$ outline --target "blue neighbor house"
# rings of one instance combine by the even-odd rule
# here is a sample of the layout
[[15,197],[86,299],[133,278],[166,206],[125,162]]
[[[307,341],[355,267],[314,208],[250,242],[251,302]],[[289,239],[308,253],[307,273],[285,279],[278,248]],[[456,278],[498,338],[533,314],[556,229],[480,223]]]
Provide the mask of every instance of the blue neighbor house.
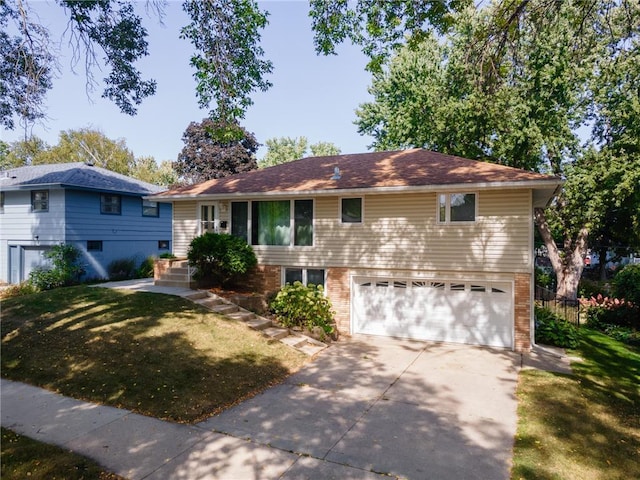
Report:
[[137,267],[148,256],[171,252],[172,224],[172,204],[145,200],[148,195],[160,193],[164,188],[144,182],[98,167],[79,162],[77,163],[53,164],[20,167],[0,172],[0,282],[15,284],[27,280],[31,271],[37,266],[47,265],[43,254],[52,246],[62,243],[74,245],[82,254],[82,262],[86,271],[84,279],[108,279],[108,265],[115,260],[135,258]]

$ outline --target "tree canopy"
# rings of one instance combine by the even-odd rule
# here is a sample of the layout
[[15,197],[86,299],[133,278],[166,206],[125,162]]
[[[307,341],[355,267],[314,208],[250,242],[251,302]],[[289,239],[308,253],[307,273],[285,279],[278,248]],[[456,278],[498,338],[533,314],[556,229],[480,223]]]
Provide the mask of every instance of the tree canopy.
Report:
[[536,212],[537,223],[558,277],[559,296],[575,298],[587,246],[604,234],[622,236],[631,244],[638,229],[640,176],[638,147],[640,108],[638,95],[640,55],[640,5],[620,1],[585,13],[583,1],[568,1],[551,10],[543,0],[522,1],[518,21],[503,39],[506,43],[501,48],[492,50],[491,77],[479,77],[477,62],[468,60],[486,55],[487,33],[496,28],[496,19],[503,16],[504,2],[480,11],[470,9],[458,15],[453,28],[440,39],[427,33],[408,43],[375,73],[370,91],[375,100],[361,106],[357,113],[359,132],[372,135],[376,149],[424,147],[439,151],[531,170],[549,172],[566,177],[565,187],[551,210]]
[[239,125],[205,118],[201,123],[194,122],[190,123],[183,135],[184,146],[173,166],[178,176],[180,181],[191,184],[252,170],[258,168],[255,156],[259,145],[254,135]]
[[312,156],[321,156],[336,155],[340,153],[340,149],[334,144],[330,142],[320,142],[310,145],[308,139],[304,136],[294,138],[284,137],[267,139],[266,142],[268,149],[264,157],[260,160],[259,165],[261,168],[281,164],[307,156],[310,150]]
[[177,182],[177,177],[174,172],[170,161],[166,160],[158,164],[153,157],[136,157],[127,146],[124,139],[112,140],[99,130],[91,128],[82,128],[77,130],[60,131],[58,144],[51,146],[36,136],[9,144],[0,141],[0,168],[5,169],[38,164],[79,162],[88,163],[157,185],[169,186]]
[[[123,113],[135,116],[138,104],[156,92],[156,80],[144,78],[136,63],[148,54],[148,33],[136,2],[116,0],[56,0],[69,19],[63,32],[52,32],[33,10],[28,0],[7,0],[0,3],[0,122],[6,129],[15,129],[15,117],[28,124],[46,117],[45,96],[53,84],[53,76],[60,68],[56,37],[68,42],[72,49],[71,68],[84,67],[88,90],[93,92],[98,84],[94,75],[97,70],[105,71],[103,97],[113,101]],[[260,45],[260,32],[267,24],[267,12],[262,11],[254,0],[183,0],[183,8],[191,20],[181,31],[181,38],[189,40],[195,49],[190,61],[195,70],[196,94],[200,108],[210,108],[210,117],[233,121],[242,118],[248,106],[252,104],[250,95],[255,89],[265,90],[272,86],[265,76],[272,71],[272,63],[262,58],[264,53]],[[146,3],[146,11],[153,10],[160,21],[164,14],[164,1],[154,0]]]

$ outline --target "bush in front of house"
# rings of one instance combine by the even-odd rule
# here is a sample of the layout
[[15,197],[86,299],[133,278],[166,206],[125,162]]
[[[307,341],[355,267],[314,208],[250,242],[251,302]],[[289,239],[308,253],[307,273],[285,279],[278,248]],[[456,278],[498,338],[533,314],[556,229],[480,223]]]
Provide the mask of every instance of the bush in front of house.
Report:
[[306,286],[297,281],[292,284],[288,284],[282,287],[270,304],[270,308],[280,323],[286,327],[302,327],[313,331],[315,327],[320,327],[326,336],[334,333],[334,314],[332,310],[330,301],[324,294],[324,288],[320,285],[312,285]]
[[206,233],[193,239],[190,244],[187,255],[189,264],[196,269],[194,278],[202,282],[209,282],[215,285],[227,286],[233,284],[257,265],[257,260],[253,248],[242,239],[228,234]]
[[147,256],[141,263],[136,272],[136,278],[148,278],[154,276],[154,270],[155,256]]
[[613,290],[612,292],[614,297],[625,300],[634,304],[640,307],[640,264],[630,264],[621,269],[615,276],[612,283]]
[[573,324],[556,315],[548,309],[540,307],[535,307],[535,339],[536,343],[544,344],[566,348],[577,348],[579,340],[579,332],[577,327]]
[[131,279],[136,278],[136,258],[124,258],[113,260],[107,267],[107,271],[109,280],[114,281],[128,280]]
[[30,272],[29,279],[29,283],[34,286],[37,290],[48,290],[59,287],[72,285],[79,283],[80,279],[85,272],[84,268],[79,263],[81,253],[77,248],[69,244],[59,244],[52,247],[43,254],[50,262],[51,266],[47,267],[37,267]]

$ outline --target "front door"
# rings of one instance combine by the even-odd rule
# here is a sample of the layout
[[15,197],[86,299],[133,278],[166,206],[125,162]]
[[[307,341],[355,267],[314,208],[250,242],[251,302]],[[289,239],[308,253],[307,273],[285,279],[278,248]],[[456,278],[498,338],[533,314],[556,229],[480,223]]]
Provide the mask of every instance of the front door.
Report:
[[217,232],[218,228],[218,221],[219,223],[217,204],[201,204],[200,207],[200,234],[208,233],[209,232],[213,233]]

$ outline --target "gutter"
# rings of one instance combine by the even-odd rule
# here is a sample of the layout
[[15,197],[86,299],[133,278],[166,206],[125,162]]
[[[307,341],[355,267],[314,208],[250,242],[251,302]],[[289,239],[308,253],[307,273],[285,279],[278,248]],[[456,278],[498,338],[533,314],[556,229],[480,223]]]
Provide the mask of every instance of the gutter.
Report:
[[468,183],[446,184],[414,186],[370,187],[365,187],[345,189],[336,188],[332,189],[302,190],[255,192],[232,192],[208,194],[204,193],[200,194],[195,193],[171,195],[149,195],[142,198],[146,200],[164,202],[196,200],[218,200],[234,198],[275,197],[334,196],[374,194],[438,192],[463,191],[471,191],[481,189],[487,190],[492,189],[521,189],[525,188],[538,189],[548,189],[555,186],[554,197],[562,186],[562,180],[555,178],[547,180],[500,182]]

